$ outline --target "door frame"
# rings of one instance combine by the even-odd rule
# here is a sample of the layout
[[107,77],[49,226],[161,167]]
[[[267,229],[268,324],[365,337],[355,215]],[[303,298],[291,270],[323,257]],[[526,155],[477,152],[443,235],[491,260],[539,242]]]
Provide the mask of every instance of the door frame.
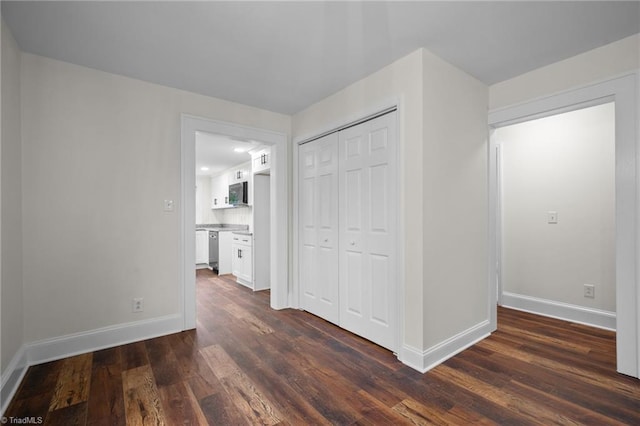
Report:
[[202,131],[257,141],[271,146],[271,223],[271,297],[270,304],[273,309],[283,309],[289,307],[289,195],[288,191],[289,183],[288,165],[289,161],[288,138],[286,134],[187,114],[181,114],[181,139],[180,238],[180,306],[184,330],[196,328],[195,246],[195,131]]
[[497,302],[501,288],[500,275],[502,245],[501,234],[502,227],[500,206],[499,153],[494,132],[496,128],[609,102],[615,101],[615,140],[616,244],[616,300],[617,372],[639,378],[640,368],[640,320],[638,316],[640,304],[640,293],[637,282],[639,260],[637,247],[640,240],[638,217],[639,184],[637,175],[639,146],[638,133],[638,74],[634,72],[612,79],[489,112],[490,139],[488,156],[489,166],[489,307],[491,325],[494,329],[497,325]]

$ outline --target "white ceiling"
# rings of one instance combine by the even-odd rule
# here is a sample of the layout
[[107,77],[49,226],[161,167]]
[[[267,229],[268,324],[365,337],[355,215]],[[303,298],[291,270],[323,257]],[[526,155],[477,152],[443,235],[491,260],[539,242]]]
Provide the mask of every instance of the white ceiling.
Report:
[[[262,145],[258,142],[254,141],[243,141],[231,138],[227,136],[213,134],[205,132],[196,131],[195,139],[196,155],[196,175],[200,176],[209,175],[214,176],[225,170],[243,163],[250,161],[250,155],[248,151]],[[235,152],[236,147],[244,150],[242,152]],[[202,167],[207,167],[209,170],[202,170]]]
[[85,66],[287,114],[295,113],[420,47],[424,47],[484,82],[491,84],[640,32],[640,3],[604,1],[536,2],[308,2],[18,2],[2,1],[2,14],[22,50]]

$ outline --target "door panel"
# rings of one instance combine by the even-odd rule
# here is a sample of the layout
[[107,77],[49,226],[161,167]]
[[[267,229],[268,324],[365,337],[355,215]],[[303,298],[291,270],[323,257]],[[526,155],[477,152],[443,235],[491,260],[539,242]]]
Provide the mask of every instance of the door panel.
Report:
[[354,251],[347,251],[345,256],[346,262],[345,266],[347,279],[344,285],[346,288],[346,298],[344,298],[344,305],[347,313],[361,317],[363,313],[362,298],[363,287],[362,278],[362,253]]
[[396,194],[396,116],[394,112],[300,146],[299,153],[299,212],[301,307],[306,310],[391,350],[396,350],[396,316],[397,290],[395,273],[396,269],[396,213],[398,201]]
[[395,113],[391,113],[339,132],[340,159],[339,164],[340,222],[340,326],[390,349],[395,350],[396,318],[396,294],[397,290],[395,273],[396,219],[397,200],[395,196],[396,184],[396,168]]
[[388,277],[390,272],[388,266],[389,260],[389,256],[371,255],[371,273],[370,271],[372,289],[371,296],[371,320],[385,326],[390,323],[390,308],[388,304],[389,294],[388,282],[384,277]]
[[300,179],[302,183],[299,188],[300,217],[299,232],[301,240],[300,251],[300,267],[299,278],[301,290],[301,308],[338,325],[339,319],[338,290],[338,179],[337,175],[338,161],[337,134],[332,134],[301,146],[299,151]]

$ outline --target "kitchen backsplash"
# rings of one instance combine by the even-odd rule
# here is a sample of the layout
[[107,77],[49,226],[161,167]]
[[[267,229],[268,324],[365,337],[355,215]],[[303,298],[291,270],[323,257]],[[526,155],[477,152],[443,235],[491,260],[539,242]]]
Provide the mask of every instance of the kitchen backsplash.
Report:
[[238,207],[236,208],[228,209],[224,209],[215,211],[217,216],[222,211],[222,220],[218,223],[232,224],[251,225],[252,221],[252,207]]

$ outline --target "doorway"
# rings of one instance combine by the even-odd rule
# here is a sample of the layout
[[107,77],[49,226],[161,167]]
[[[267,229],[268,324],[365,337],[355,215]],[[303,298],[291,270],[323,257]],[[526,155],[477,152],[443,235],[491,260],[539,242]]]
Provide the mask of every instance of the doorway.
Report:
[[607,329],[615,330],[615,104],[611,102],[498,128],[494,134],[499,161],[498,185],[500,189],[498,202],[500,215],[500,250],[498,284],[498,301],[504,306]]
[[[615,294],[617,354],[617,371],[637,378],[640,368],[638,355],[640,351],[638,332],[640,328],[637,317],[639,301],[636,280],[637,260],[637,188],[636,171],[637,133],[636,74],[626,76],[496,111],[489,113],[489,122],[491,134],[489,160],[490,180],[489,190],[490,220],[490,296],[489,300],[492,326],[496,328],[496,310],[500,280],[502,249],[502,220],[500,208],[499,166],[500,160],[496,130],[506,126],[613,102],[615,107]],[[560,220],[561,216],[553,217],[553,209],[545,212],[545,220]]]
[[270,304],[273,309],[282,309],[290,306],[289,295],[289,208],[288,179],[288,155],[287,136],[282,133],[183,114],[181,118],[181,200],[180,204],[181,244],[180,250],[181,270],[181,288],[180,295],[184,330],[196,328],[196,291],[194,267],[195,263],[195,192],[196,184],[195,161],[196,131],[227,136],[239,139],[254,140],[271,147],[270,202],[270,281],[271,285]]

